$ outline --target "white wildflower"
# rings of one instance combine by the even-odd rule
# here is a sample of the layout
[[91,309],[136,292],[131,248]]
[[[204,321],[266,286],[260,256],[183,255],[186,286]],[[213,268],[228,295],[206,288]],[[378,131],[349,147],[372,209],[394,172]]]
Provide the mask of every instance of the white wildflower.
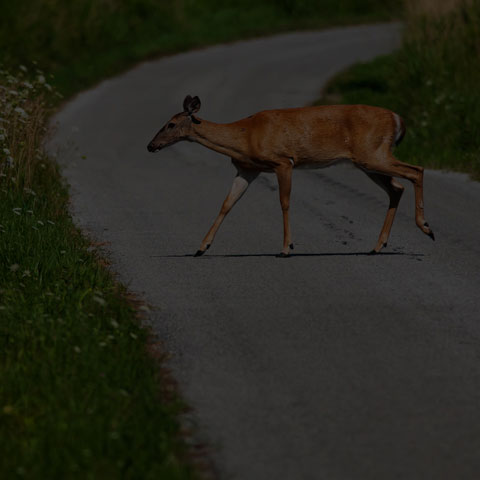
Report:
[[25,82],[24,80],[23,85],[30,89],[33,89],[34,88],[32,84],[30,82],[26,81]]
[[37,223],[42,226],[44,226],[44,223],[40,220],[38,220]]
[[52,225],[55,225],[55,222],[51,221],[52,220],[47,220],[47,224],[48,223]]
[[4,142],[3,141],[5,140],[6,136],[2,133],[0,133],[0,141]]
[[26,111],[20,107],[17,107],[13,110],[17,113],[22,117],[24,118],[28,118],[28,115]]
[[22,277],[30,277],[31,275],[31,274],[30,270],[24,270],[23,275],[22,273]]
[[112,319],[111,321],[111,325],[115,328],[118,328],[119,326],[118,322],[116,320]]
[[42,84],[46,83],[44,82],[46,81],[44,76],[43,75],[39,75],[37,78],[38,82]]
[[81,351],[80,347],[76,346],[74,346],[73,349],[76,353],[80,353]]
[[44,86],[48,91],[52,91],[52,88],[50,84],[46,83],[45,82]]
[[3,153],[7,155],[10,155],[11,153],[9,149],[7,148],[3,148]]
[[20,268],[20,265],[15,263],[10,266],[10,271],[15,272]]
[[17,215],[21,215],[21,209],[20,207],[16,207],[11,210]]
[[105,306],[107,302],[102,298],[98,296],[93,296],[93,300],[101,305],[101,306]]
[[19,66],[20,70],[22,70],[23,72],[27,72],[27,67],[23,65],[21,65]]

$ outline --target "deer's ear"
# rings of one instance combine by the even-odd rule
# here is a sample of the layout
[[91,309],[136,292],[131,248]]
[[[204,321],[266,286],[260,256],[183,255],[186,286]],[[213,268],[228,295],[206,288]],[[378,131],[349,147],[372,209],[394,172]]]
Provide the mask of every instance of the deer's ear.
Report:
[[184,111],[186,112],[190,115],[199,111],[201,104],[200,100],[198,96],[193,97],[193,98],[189,95],[187,95],[184,100],[183,105]]
[[187,95],[184,100],[183,102],[183,106],[184,112],[187,112],[188,110],[188,108],[192,100],[192,97],[189,95]]

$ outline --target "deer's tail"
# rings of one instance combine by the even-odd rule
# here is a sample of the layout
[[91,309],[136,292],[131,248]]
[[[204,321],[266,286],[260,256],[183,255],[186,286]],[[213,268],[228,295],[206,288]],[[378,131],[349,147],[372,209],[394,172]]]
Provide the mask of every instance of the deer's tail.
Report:
[[405,124],[403,120],[398,114],[394,113],[393,114],[393,115],[395,123],[395,132],[392,146],[396,146],[403,140],[404,136],[405,136],[406,130]]

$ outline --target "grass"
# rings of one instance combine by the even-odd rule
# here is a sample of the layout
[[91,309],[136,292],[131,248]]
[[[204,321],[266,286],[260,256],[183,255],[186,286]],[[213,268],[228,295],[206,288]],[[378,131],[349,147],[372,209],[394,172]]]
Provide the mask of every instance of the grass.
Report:
[[148,331],[139,325],[139,308],[107,269],[101,254],[75,227],[68,212],[68,190],[55,163],[45,155],[42,145],[47,132],[45,126],[54,105],[63,97],[67,97],[147,57],[175,52],[193,47],[298,28],[315,28],[327,25],[389,19],[397,2],[380,0],[297,0],[175,0],[85,0],[78,2],[20,0],[3,4],[0,19],[0,152],[0,446],[0,478],[58,479],[133,478],[195,479],[202,476],[182,433],[179,419],[185,407],[164,370],[161,355]]
[[480,2],[451,0],[439,8],[430,0],[412,3],[408,11],[405,36],[402,46],[398,52],[365,64],[356,65],[333,79],[325,89],[324,96],[318,103],[360,103],[377,105],[392,109],[404,117],[407,127],[407,135],[398,149],[398,157],[405,161],[430,167],[467,172],[480,181],[480,91],[478,87],[480,80]]
[[68,191],[59,174],[58,167],[43,154],[42,142],[51,94],[42,73],[35,74],[35,80],[27,80],[26,74],[17,79],[2,72],[0,95],[2,107],[1,151],[5,160],[1,165],[0,188],[0,425],[1,450],[0,478],[103,478],[153,478],[190,479],[197,478],[181,434],[178,416],[186,409],[173,390],[167,377],[159,375],[162,363],[147,352],[155,348],[147,331],[141,327],[124,288],[115,281],[96,251],[74,226],[68,213]]

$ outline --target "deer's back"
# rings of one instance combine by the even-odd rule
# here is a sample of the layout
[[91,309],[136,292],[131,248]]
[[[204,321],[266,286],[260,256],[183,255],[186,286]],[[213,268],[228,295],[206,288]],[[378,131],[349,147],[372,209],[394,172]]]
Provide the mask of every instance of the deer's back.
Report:
[[351,159],[364,156],[382,148],[390,148],[394,140],[397,124],[393,112],[383,108],[361,105],[340,105],[336,106],[322,106],[262,111],[242,121],[248,129],[248,140],[252,157],[264,158],[292,158],[297,166],[319,163],[327,163],[340,159]]

